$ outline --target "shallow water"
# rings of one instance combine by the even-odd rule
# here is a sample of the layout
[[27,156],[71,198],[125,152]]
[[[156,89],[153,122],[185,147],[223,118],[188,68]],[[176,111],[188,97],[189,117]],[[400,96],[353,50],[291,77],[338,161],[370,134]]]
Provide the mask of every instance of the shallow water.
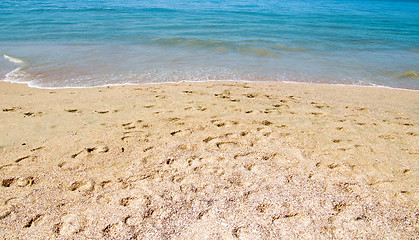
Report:
[[25,1],[8,0],[0,2],[0,52],[4,57],[0,59],[0,79],[16,82],[26,82],[35,87],[77,87],[132,83],[219,80],[254,80],[320,82],[366,85],[377,85],[404,88],[419,89],[419,5],[419,1],[399,1],[357,0],[348,2],[333,0],[298,0],[282,1],[264,0],[200,1],[196,0],[124,1],[41,1],[33,0]]

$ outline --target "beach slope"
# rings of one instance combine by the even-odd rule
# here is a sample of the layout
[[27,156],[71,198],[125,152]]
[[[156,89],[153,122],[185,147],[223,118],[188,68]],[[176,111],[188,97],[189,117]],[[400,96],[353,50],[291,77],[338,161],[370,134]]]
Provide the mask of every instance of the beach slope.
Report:
[[419,92],[384,88],[263,82],[214,82],[142,85],[76,89],[39,89],[0,81],[0,238],[11,239],[233,239],[317,239],[326,238],[349,239],[361,238],[370,239],[419,239]]

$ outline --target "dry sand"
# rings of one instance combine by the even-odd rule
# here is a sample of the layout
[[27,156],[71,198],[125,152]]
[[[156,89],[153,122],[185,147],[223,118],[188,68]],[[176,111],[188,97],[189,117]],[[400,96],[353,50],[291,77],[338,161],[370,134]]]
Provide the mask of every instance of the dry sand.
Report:
[[41,90],[0,81],[0,238],[9,239],[283,239],[385,239],[419,239],[419,233],[419,126],[419,92],[380,88],[278,83],[210,82],[108,87],[84,89]]

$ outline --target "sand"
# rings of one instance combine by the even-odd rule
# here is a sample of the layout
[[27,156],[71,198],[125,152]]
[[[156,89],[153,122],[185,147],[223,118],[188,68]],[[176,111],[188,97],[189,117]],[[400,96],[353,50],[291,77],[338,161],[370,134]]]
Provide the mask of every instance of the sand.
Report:
[[410,239],[419,238],[419,126],[419,92],[381,88],[329,85],[257,82],[218,82],[163,84],[76,89],[33,89],[25,85],[0,82],[0,239],[11,239],[300,239]]

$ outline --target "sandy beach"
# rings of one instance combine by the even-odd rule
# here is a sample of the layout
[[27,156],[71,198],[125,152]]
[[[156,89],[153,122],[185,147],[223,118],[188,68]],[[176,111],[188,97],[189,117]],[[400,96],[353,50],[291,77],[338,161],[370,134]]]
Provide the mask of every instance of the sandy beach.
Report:
[[419,239],[419,92],[384,88],[331,85],[260,82],[215,82],[132,85],[76,89],[34,89],[22,84],[0,82],[0,239],[357,239]]

